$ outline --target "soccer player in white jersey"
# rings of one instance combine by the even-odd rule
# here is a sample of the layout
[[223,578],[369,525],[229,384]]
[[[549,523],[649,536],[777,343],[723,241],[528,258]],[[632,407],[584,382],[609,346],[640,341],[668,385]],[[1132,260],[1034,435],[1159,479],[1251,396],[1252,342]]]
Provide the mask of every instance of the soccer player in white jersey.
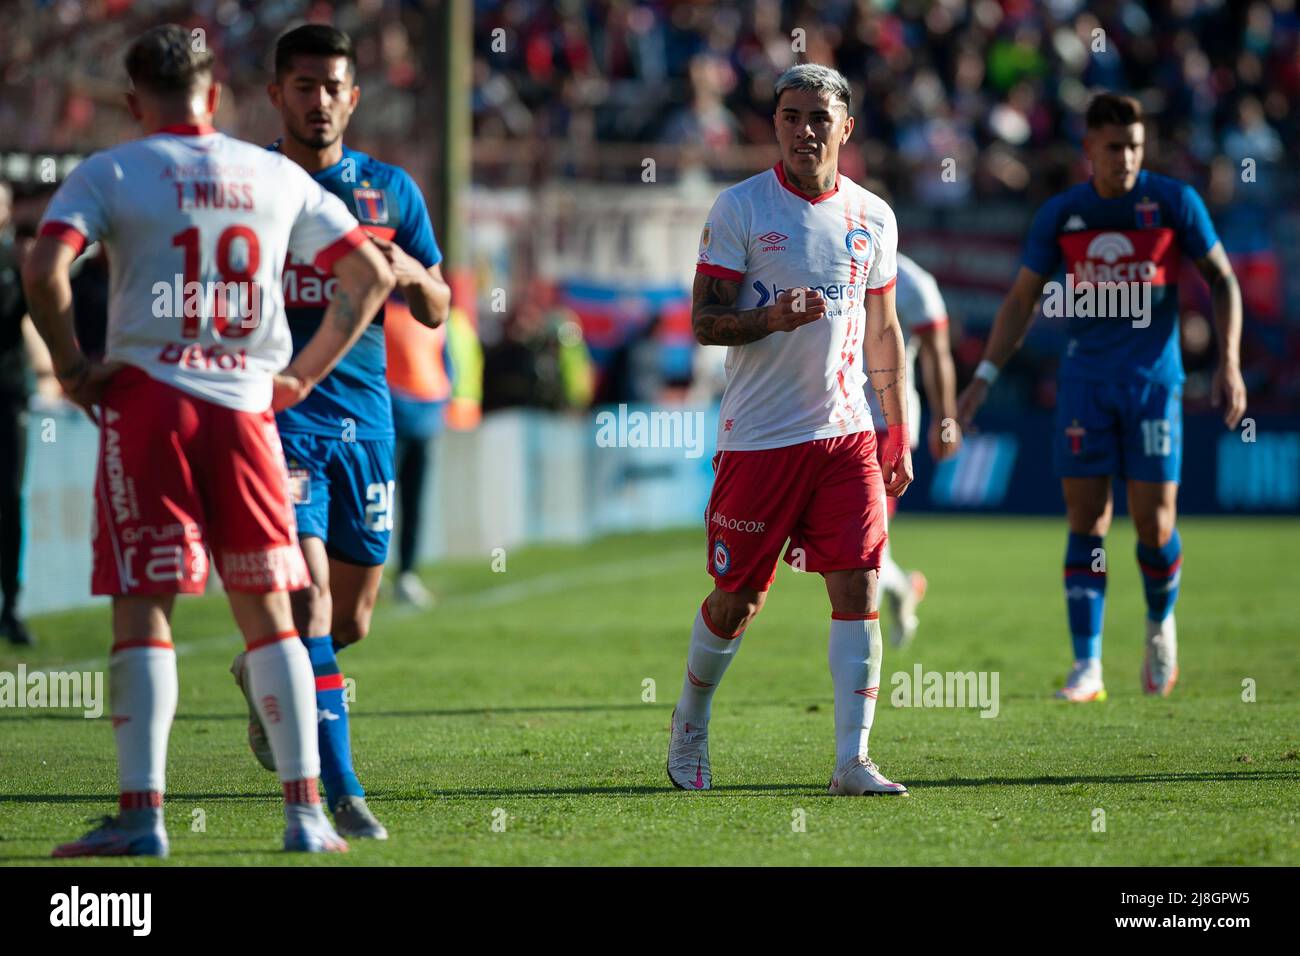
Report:
[[[931,417],[926,440],[933,460],[937,463],[953,456],[960,448],[961,432],[956,420],[955,371],[950,349],[946,306],[935,278],[910,258],[899,253],[896,291],[896,310],[906,345],[909,440],[914,448],[919,440],[920,418],[920,397],[916,388],[914,370],[919,359]],[[879,584],[892,613],[891,645],[902,648],[913,640],[919,623],[916,607],[926,594],[927,581],[921,570],[906,571],[894,560],[888,539],[880,561]],[[884,419],[879,400],[869,381],[866,393],[873,420],[879,428]],[[887,512],[891,524],[896,512],[898,499],[890,497]],[[884,448],[886,435],[878,430],[877,443]]]
[[[167,742],[179,692],[170,617],[176,594],[203,592],[211,550],[247,648],[248,671],[285,793],[285,850],[329,853],[348,849],[320,810],[314,681],[308,656],[294,628],[288,592],[307,583],[289,498],[288,477],[272,411],[300,401],[354,343],[395,284],[390,268],[345,208],[289,159],[216,132],[211,125],[221,89],[212,79],[212,54],[193,50],[189,31],[173,25],[151,29],[133,42],[126,56],[129,110],[149,135],[95,155],[76,168],[52,199],[23,275],[31,314],[50,349],[58,377],[71,398],[100,423],[92,591],[113,597],[113,643],[110,659],[112,718],[119,762],[120,815],[54,852],[55,856],[166,855],[169,847],[162,812]],[[68,268],[86,242],[99,240],[110,252],[110,297],[105,364],[88,362],[75,340]],[[288,365],[292,345],[283,306],[281,271],[289,251],[333,274],[340,287],[318,332]]]
[[[886,534],[885,496],[902,494],[912,478],[904,395],[906,390],[904,349],[895,309],[897,228],[887,203],[836,172],[839,150],[853,131],[849,86],[841,74],[824,66],[803,64],[787,70],[777,81],[774,125],[782,159],[773,168],[724,191],[715,203],[701,237],[691,317],[697,342],[729,346],[712,496],[706,514],[708,568],[716,583],[694,619],[681,698],[673,714],[668,763],[669,780],[680,789],[701,790],[711,786],[708,734],[712,697],[748,626],[764,604],[783,546],[792,567],[823,574],[831,606],[829,659],[834,695],[836,754],[829,790],[832,795],[906,795],[906,787],[886,779],[867,754],[879,687],[882,647],[876,600],[876,578]],[[882,404],[886,446],[878,461],[872,417],[863,394],[868,369]]]

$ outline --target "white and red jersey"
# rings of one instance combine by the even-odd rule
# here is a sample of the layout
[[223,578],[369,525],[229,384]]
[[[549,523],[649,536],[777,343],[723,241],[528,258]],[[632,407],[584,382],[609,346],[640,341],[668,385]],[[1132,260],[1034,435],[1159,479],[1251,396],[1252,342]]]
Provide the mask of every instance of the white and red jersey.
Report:
[[[914,333],[923,332],[948,323],[947,309],[936,281],[932,275],[904,254],[899,253],[896,292],[896,310],[906,349],[907,385],[907,416],[911,445],[915,447],[919,440],[920,404],[916,373],[916,357],[919,350],[919,342]],[[879,398],[868,381],[866,393],[871,413],[877,429],[883,431],[886,425],[879,403]]]
[[42,220],[41,235],[55,235],[79,251],[87,241],[103,241],[109,255],[110,295],[105,359],[138,367],[153,378],[220,405],[240,411],[260,412],[271,406],[272,376],[290,362],[292,343],[283,303],[282,272],[289,251],[328,273],[336,260],[364,242],[366,237],[344,205],[286,157],[199,126],[176,126],[96,154],[78,166],[53,197]]
[[757,450],[781,447],[872,429],[872,419],[864,394],[863,342],[865,326],[865,295],[886,293],[896,282],[897,229],[894,214],[883,200],[841,175],[832,191],[810,199],[787,183],[781,163],[724,191],[716,200],[701,238],[696,272],[741,283],[735,308],[743,310],[766,306],[785,290],[802,287],[820,290],[828,306],[825,318],[788,332],[778,332],[752,343],[729,347],[717,445],[719,450]]

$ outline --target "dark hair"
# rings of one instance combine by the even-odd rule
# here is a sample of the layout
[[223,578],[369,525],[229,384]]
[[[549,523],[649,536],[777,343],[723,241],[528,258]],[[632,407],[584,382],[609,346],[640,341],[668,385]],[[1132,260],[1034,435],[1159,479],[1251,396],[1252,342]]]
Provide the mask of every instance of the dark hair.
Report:
[[851,113],[851,91],[847,79],[837,70],[820,64],[802,63],[789,68],[778,77],[775,86],[775,99],[778,104],[783,93],[788,89],[805,90],[829,96],[833,102],[838,98],[845,106],[847,112]]
[[191,32],[176,24],[167,24],[150,29],[135,39],[127,51],[124,64],[134,87],[161,94],[190,92],[201,78],[211,78],[214,59],[206,45],[200,42],[196,51]]
[[345,33],[327,24],[305,24],[282,35],[276,42],[274,72],[278,78],[290,70],[295,56],[347,57],[350,73],[356,74],[356,54],[351,38]]
[[1086,127],[1091,130],[1110,125],[1127,126],[1137,123],[1142,123],[1144,118],[1141,105],[1135,98],[1107,92],[1098,94],[1091,100],[1086,113]]

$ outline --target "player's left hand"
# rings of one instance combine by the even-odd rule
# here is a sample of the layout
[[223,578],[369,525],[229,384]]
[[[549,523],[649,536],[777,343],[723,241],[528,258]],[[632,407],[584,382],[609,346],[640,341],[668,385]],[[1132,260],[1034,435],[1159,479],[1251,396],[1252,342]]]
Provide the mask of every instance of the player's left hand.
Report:
[[972,431],[971,424],[976,414],[986,399],[989,391],[989,385],[983,380],[973,377],[970,382],[962,391],[958,397],[958,418],[961,428]]
[[887,496],[900,498],[913,479],[909,437],[905,425],[890,425],[881,450],[881,466],[882,476]]
[[955,419],[950,418],[940,419],[936,418],[931,421],[927,433],[927,441],[931,456],[936,463],[941,462],[954,456],[960,448],[962,440],[962,429]]
[[106,363],[95,361],[84,360],[84,364],[79,365],[70,372],[57,378],[67,398],[82,409],[97,426],[99,421],[94,410],[100,403],[104,390],[112,378],[125,365],[120,362]]
[[424,282],[428,279],[428,272],[420,262],[409,255],[395,243],[372,235],[371,240],[383,254],[392,269],[399,287],[404,288]]
[[288,369],[273,376],[272,411],[277,413],[295,405],[305,399],[312,389],[310,384]]
[[1211,402],[1214,407],[1224,405],[1224,423],[1229,430],[1235,429],[1245,412],[1247,403],[1247,391],[1238,365],[1226,365],[1221,363],[1214,374],[1211,390]]

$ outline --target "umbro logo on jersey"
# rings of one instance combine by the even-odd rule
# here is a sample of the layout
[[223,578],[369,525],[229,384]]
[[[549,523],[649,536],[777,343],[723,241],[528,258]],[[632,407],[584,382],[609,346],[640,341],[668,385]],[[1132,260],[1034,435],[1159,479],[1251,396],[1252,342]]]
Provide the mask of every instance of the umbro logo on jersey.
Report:
[[773,230],[757,237],[757,241],[764,244],[759,251],[786,251],[786,246],[782,245],[789,237],[777,231]]
[[1086,224],[1080,216],[1076,214],[1069,217],[1063,227],[1062,231],[1076,231],[1086,229]]

